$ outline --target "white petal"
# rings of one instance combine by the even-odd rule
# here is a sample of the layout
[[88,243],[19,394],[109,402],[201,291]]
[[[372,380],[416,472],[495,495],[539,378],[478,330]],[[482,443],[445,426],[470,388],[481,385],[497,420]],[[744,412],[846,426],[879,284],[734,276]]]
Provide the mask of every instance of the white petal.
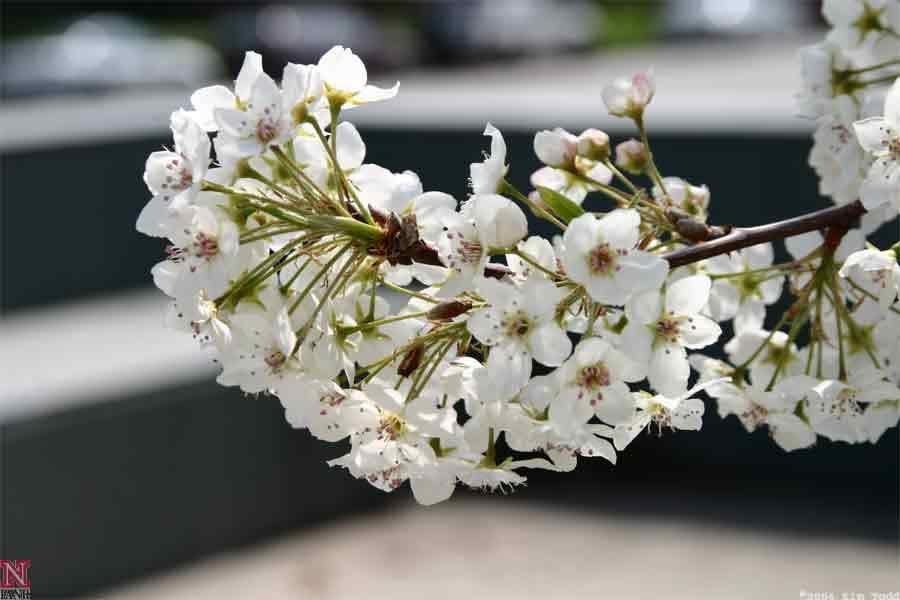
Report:
[[532,277],[524,282],[520,288],[522,308],[532,317],[542,322],[552,319],[555,315],[556,309],[565,292],[547,279],[538,277]]
[[391,99],[398,94],[400,83],[396,82],[391,88],[382,88],[371,85],[366,85],[349,101],[348,105],[352,106]]
[[529,335],[529,346],[535,360],[547,366],[558,366],[562,364],[572,351],[572,343],[564,330],[555,323],[548,323],[539,327]]
[[602,421],[614,426],[624,424],[630,421],[634,413],[635,407],[634,397],[624,383],[619,382],[606,387],[602,391],[602,397],[593,404],[595,415]]
[[346,121],[340,123],[337,128],[335,135],[337,135],[336,141],[338,162],[342,170],[351,170],[360,167],[365,159],[366,149],[365,145],[358,131],[354,125]]
[[680,430],[697,431],[701,429],[702,425],[702,418],[705,408],[703,401],[697,398],[687,398],[678,405],[672,413],[671,420],[673,427]]
[[334,46],[319,59],[318,64],[323,80],[327,87],[333,90],[349,93],[355,93],[361,91],[367,82],[367,72],[362,60],[349,49],[342,46]]
[[681,341],[685,347],[692,349],[700,349],[710,345],[716,342],[721,334],[721,329],[716,322],[702,315],[694,315],[685,322],[681,324],[679,329]]
[[616,209],[601,218],[598,222],[598,227],[605,241],[617,249],[631,249],[637,244],[639,233],[640,217],[637,211],[630,209]]
[[648,426],[651,418],[649,414],[644,412],[635,417],[631,423],[623,425],[616,426],[614,433],[613,442],[616,449],[621,452],[636,438],[638,434]]
[[670,313],[678,315],[693,315],[699,313],[706,305],[709,297],[711,286],[711,279],[705,275],[693,275],[681,279],[669,285],[666,291],[666,308]]
[[476,227],[483,244],[491,247],[512,248],[527,235],[528,228],[527,219],[520,207],[507,198],[496,194],[481,194],[473,196],[470,200]]
[[495,127],[491,123],[487,123],[483,134],[492,138],[491,143],[491,158],[499,158],[503,161],[505,161],[507,150],[506,144],[501,132]]
[[771,243],[767,242],[743,249],[739,254],[749,269],[759,269],[773,265],[774,255],[774,249]]
[[263,73],[262,58],[259,53],[252,51],[246,51],[243,63],[235,82],[235,93],[241,100],[246,102],[251,95],[251,89],[259,75]]
[[455,487],[455,478],[444,476],[440,473],[426,475],[421,477],[411,477],[410,484],[415,500],[420,504],[424,506],[430,506],[449,499],[453,494]]
[[204,131],[213,132],[219,129],[212,114],[216,108],[227,108],[232,109],[236,108],[236,97],[227,87],[220,85],[215,85],[198,89],[191,96],[190,100],[195,110],[191,113],[192,117]]
[[764,324],[765,312],[765,307],[763,303],[755,299],[749,298],[740,307],[734,317],[734,328],[737,333],[750,330],[758,330],[762,328]]
[[655,349],[651,357],[648,379],[653,389],[664,396],[673,397],[681,395],[686,392],[690,368],[684,348],[673,344],[662,344]]
[[884,116],[887,122],[895,128],[900,127],[900,84],[895,80],[890,89],[885,99],[884,106]]
[[663,309],[664,297],[659,291],[651,290],[634,296],[629,300],[625,307],[626,315],[630,323],[641,324],[648,324],[656,322],[663,314]]
[[636,293],[648,290],[658,290],[662,285],[668,274],[669,266],[668,262],[655,255],[641,251],[634,250],[619,258],[618,263],[621,269],[616,275],[617,284],[631,293]]
[[548,131],[550,130],[545,130],[536,132],[533,143],[534,151],[539,160],[546,165],[553,167],[561,167],[565,165],[569,162],[574,149],[567,146],[560,130]]
[[821,234],[817,230],[796,236],[790,237],[785,240],[785,246],[794,259],[798,260],[804,258],[821,246],[824,240]]
[[480,342],[486,345],[491,346],[497,343],[501,339],[502,335],[499,328],[499,324],[502,317],[502,312],[498,309],[489,307],[479,310],[472,314],[466,323],[469,332]]
[[653,330],[645,324],[635,321],[629,322],[622,334],[622,346],[627,352],[630,358],[642,365],[646,365],[650,361],[652,352],[651,351],[655,335]]
[[858,142],[863,149],[871,154],[880,154],[886,152],[891,139],[896,136],[896,133],[887,121],[882,117],[875,117],[855,122],[853,125]]
[[783,413],[770,415],[766,420],[771,430],[774,441],[782,448],[787,451],[792,451],[813,445],[816,440],[816,434],[808,424],[794,414]]

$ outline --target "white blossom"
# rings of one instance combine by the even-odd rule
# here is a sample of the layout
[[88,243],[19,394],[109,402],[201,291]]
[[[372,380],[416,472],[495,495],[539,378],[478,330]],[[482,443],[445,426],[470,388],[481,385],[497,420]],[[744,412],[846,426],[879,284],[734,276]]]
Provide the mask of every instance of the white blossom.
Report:
[[651,291],[633,297],[626,305],[628,323],[623,334],[625,346],[636,360],[649,364],[648,377],[650,383],[657,392],[668,396],[678,396],[686,390],[690,370],[686,349],[701,349],[715,342],[721,334],[721,329],[715,322],[700,313],[706,305],[710,294],[711,282],[706,275],[693,275],[668,284],[663,292]]
[[572,220],[564,235],[565,251],[563,263],[567,275],[574,281],[584,286],[594,301],[605,304],[622,305],[635,293],[660,288],[668,270],[668,264],[656,256],[638,249],[640,217],[636,210],[618,209],[599,219],[588,213]]
[[733,319],[735,331],[739,333],[746,330],[762,329],[764,322],[766,306],[774,304],[781,296],[784,278],[778,271],[767,270],[773,265],[774,251],[771,244],[765,243],[728,254],[713,257],[706,262],[705,269],[714,279],[709,299],[708,309],[711,317],[718,321]]
[[[536,133],[532,147],[542,166],[529,178],[535,189],[520,191],[507,178],[507,143],[489,122],[490,152],[469,170],[472,193],[460,204],[448,193],[426,189],[416,172],[372,163],[360,130],[342,118],[342,109],[391,98],[398,90],[372,87],[364,64],[350,49],[335,45],[315,64],[286,64],[279,84],[263,72],[261,55],[248,51],[233,89],[211,85],[192,94],[192,108],[171,114],[172,146],[149,156],[143,176],[151,197],[135,224],[145,234],[167,240],[166,258],[151,268],[153,281],[169,298],[165,322],[192,336],[220,369],[217,381],[249,394],[278,396],[289,425],[342,448],[329,463],[388,493],[409,482],[413,497],[424,506],[448,500],[458,485],[504,493],[526,483],[525,469],[572,471],[581,459],[600,458],[613,465],[642,430],[700,430],[706,392],[723,418],[734,415],[747,432],[763,430],[786,452],[815,446],[819,437],[847,443],[876,443],[900,421],[900,244],[882,252],[864,240],[900,209],[900,88],[884,86],[899,68],[896,0],[827,0],[823,12],[833,28],[827,41],[804,51],[801,109],[816,122],[809,161],[819,178],[819,191],[841,206],[861,200],[867,210],[856,224],[841,221],[784,240],[792,261],[777,264],[771,243],[739,248],[749,236],[787,234],[834,213],[712,238],[729,228],[714,220],[709,189],[662,173],[652,159],[643,113],[656,91],[651,72],[613,82],[601,94],[611,114],[635,120],[640,138],[618,143],[613,167],[609,134],[591,127],[576,135],[558,127]],[[559,230],[552,236],[531,235],[523,205]],[[689,353],[715,344],[725,328],[725,357]],[[700,377],[689,390],[691,366]]]
[[488,279],[479,282],[478,291],[488,301],[488,306],[473,313],[467,323],[468,330],[482,343],[491,347],[488,362],[488,367],[496,365],[497,375],[508,380],[510,389],[521,389],[530,377],[533,359],[547,366],[560,366],[571,352],[571,341],[555,319],[556,306],[563,293],[551,282],[542,278],[531,278],[518,287]]
[[341,46],[335,46],[323,55],[319,60],[317,65],[328,101],[334,106],[345,107],[349,108],[368,103],[387,100],[396,96],[399,89],[399,82],[390,88],[381,88],[368,84],[368,77],[366,68],[361,59],[348,48]]
[[895,82],[885,100],[883,116],[865,119],[854,123],[854,129],[858,140],[863,149],[874,157],[874,161],[860,189],[860,198],[866,209],[874,209],[886,204],[891,204],[900,211],[900,134],[900,84]]
[[251,90],[258,77],[264,73],[262,65],[262,57],[258,52],[249,51],[245,53],[243,64],[235,81],[234,92],[221,84],[202,88],[192,94],[191,100],[194,110],[190,113],[192,118],[205,130],[211,132],[217,131],[219,127],[214,116],[215,110],[220,108],[231,109],[243,109],[249,101],[251,94]]

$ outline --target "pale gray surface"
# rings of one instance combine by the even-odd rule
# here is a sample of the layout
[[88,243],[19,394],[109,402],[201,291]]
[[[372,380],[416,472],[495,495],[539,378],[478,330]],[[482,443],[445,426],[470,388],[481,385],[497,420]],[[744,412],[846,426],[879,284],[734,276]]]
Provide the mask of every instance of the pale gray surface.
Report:
[[166,297],[155,289],[106,295],[99,299],[85,300],[16,312],[13,316],[0,319],[0,423],[104,401],[130,398],[142,392],[181,385],[215,376],[214,365],[188,333],[178,332],[164,327]]
[[[708,41],[616,50],[586,56],[536,59],[449,71],[411,71],[374,78],[374,83],[388,85],[400,79],[400,93],[396,99],[352,110],[346,117],[362,126],[423,129],[483,129],[486,120],[502,128],[534,129],[561,126],[579,128],[589,124],[616,132],[626,131],[627,122],[607,116],[601,98],[602,87],[616,77],[653,67],[657,77],[657,94],[647,120],[653,132],[792,132],[812,130],[809,123],[796,117],[793,97],[800,83],[798,49],[820,38],[790,34],[781,39]],[[144,90],[98,96],[74,96],[6,102],[0,111],[0,151],[165,134],[169,115],[177,106],[188,107],[188,93],[167,91],[151,92]],[[270,65],[273,71],[280,71],[280,65]]]
[[837,540],[790,537],[719,527],[705,527],[671,521],[600,516],[527,508],[497,499],[452,502],[432,508],[414,507],[341,522],[215,558],[115,590],[104,597],[126,600],[246,597],[253,598],[433,600],[445,598],[634,599],[804,599],[803,593],[832,592],[838,600],[847,592],[887,592],[900,592],[897,547]]

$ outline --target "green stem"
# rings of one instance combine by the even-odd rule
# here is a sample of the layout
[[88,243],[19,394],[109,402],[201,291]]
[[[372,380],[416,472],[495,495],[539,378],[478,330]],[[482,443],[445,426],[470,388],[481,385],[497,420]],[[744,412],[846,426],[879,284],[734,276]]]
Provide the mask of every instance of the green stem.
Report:
[[[788,353],[791,346],[794,342],[801,329],[808,320],[809,308],[807,303],[801,313],[796,317],[791,326],[788,334],[788,338],[785,345]],[[766,391],[771,391],[775,384],[779,375],[788,362],[787,358],[780,358],[771,378],[766,387]]]
[[865,73],[871,71],[898,64],[900,64],[900,58],[892,59],[884,62],[871,65],[866,67],[854,69],[849,69],[845,72],[857,74]]
[[407,289],[389,282],[381,278],[380,284],[393,291],[423,300],[432,303],[436,304],[440,303],[440,300],[431,297],[424,294],[418,293]]
[[408,319],[424,317],[428,315],[431,310],[412,313],[408,313],[391,317],[388,317],[376,320],[368,321],[359,325],[345,328],[344,327],[341,332],[348,335],[359,331],[363,331],[379,327],[383,325]]
[[[351,258],[345,262],[334,279],[328,286],[319,302],[302,327],[295,332],[298,338],[295,352],[302,342],[304,331],[310,327],[319,313],[329,301],[332,295],[346,277],[352,276],[355,270],[350,267],[355,267],[352,255]],[[327,271],[327,266],[323,271]]]
[[603,164],[611,170],[615,177],[627,187],[632,194],[637,194],[639,191],[637,187],[631,182],[629,178],[620,171],[610,159],[606,159]]
[[862,81],[859,82],[861,86],[865,87],[873,85],[892,82],[896,80],[898,76],[896,73],[890,75],[879,77],[875,79]]
[[[592,178],[582,175],[578,175],[579,179],[588,184],[597,188],[598,191],[606,195],[620,206],[627,206],[631,199],[630,197],[611,185],[605,184]],[[633,193],[636,194],[637,190]]]
[[840,291],[837,285],[837,281],[832,277],[830,282],[829,282],[833,296],[833,301],[835,305],[835,315],[837,331],[839,355],[839,378],[842,382],[847,380],[846,360],[843,336],[843,316],[841,308],[847,308],[837,306],[843,303]]
[[566,231],[566,225],[554,216],[541,207],[536,205],[526,196],[505,179],[500,182],[500,193],[509,195],[526,206],[538,217],[548,221],[556,226],[562,231]]
[[525,262],[539,270],[553,279],[558,279],[560,275],[546,268],[538,263],[537,260],[525,252],[518,248],[510,249],[510,254],[516,255]]
[[297,184],[319,204],[324,207],[329,206],[333,207],[341,214],[349,217],[350,213],[346,209],[341,202],[334,199],[329,196],[322,190],[318,186],[296,163],[293,159],[286,155],[282,149],[278,147],[273,147],[272,150],[281,163],[289,170]]
[[[351,244],[347,243],[332,257],[314,277],[295,300],[289,308],[288,312],[291,314],[298,308],[300,304],[310,292],[313,288],[331,267],[334,264],[351,248]],[[324,298],[322,302],[324,304]]]
[[663,183],[662,177],[656,165],[649,141],[643,118],[642,116],[635,120],[640,135],[641,141],[647,153],[648,163],[648,169],[651,180],[658,186],[663,194],[668,197],[668,193]]
[[414,385],[408,394],[406,402],[412,401],[420,394],[448,352],[457,341],[454,339],[450,339],[433,354],[429,368],[419,380]]

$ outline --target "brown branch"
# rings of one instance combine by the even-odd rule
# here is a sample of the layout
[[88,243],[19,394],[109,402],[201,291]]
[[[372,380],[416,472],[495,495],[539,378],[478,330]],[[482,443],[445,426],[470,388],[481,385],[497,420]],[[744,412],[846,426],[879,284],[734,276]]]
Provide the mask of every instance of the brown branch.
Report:
[[[831,230],[836,234],[838,243],[846,230],[853,226],[857,219],[867,211],[858,200],[848,204],[829,208],[793,218],[754,227],[709,226],[705,228],[706,240],[665,254],[661,257],[668,261],[672,269],[736,250],[762,243],[791,237],[807,232],[819,230]],[[409,264],[413,261],[433,265],[442,265],[436,250],[414,236],[399,248],[393,248],[388,253],[392,263]],[[502,278],[510,272],[507,266],[495,263],[486,265],[485,276],[497,278]],[[372,211],[379,222],[388,221],[388,217]],[[393,227],[399,229],[399,223]]]
[[664,254],[662,258],[668,261],[672,269],[725,253],[762,243],[791,237],[807,232],[835,228],[839,230],[849,229],[866,210],[858,200],[848,204],[829,208],[797,217],[754,227],[732,228],[727,233],[700,243]]

